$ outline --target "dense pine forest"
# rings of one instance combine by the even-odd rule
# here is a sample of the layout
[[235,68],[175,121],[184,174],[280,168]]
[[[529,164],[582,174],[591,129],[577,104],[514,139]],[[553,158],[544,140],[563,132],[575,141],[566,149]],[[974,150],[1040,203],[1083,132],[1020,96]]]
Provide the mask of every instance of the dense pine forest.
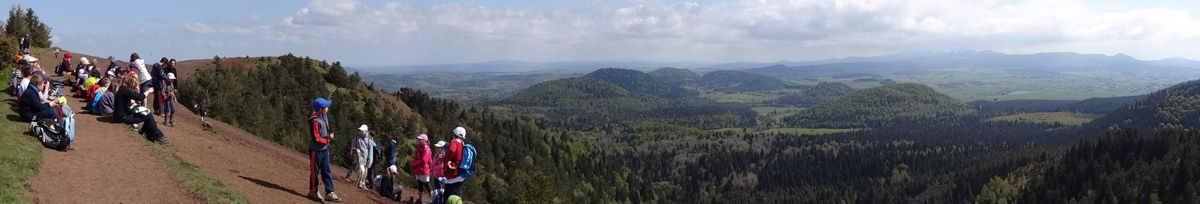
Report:
[[[199,71],[181,84],[181,101],[189,107],[197,104],[209,107],[214,117],[301,151],[304,147],[304,122],[308,113],[305,102],[319,96],[334,98],[333,126],[338,135],[352,135],[353,126],[368,124],[381,134],[409,136],[427,130],[435,140],[446,139],[452,126],[465,125],[473,136],[468,141],[480,148],[481,175],[467,184],[466,198],[476,203],[824,203],[1061,203],[1065,202],[1166,203],[1195,203],[1198,168],[1194,125],[1198,115],[1194,98],[1200,98],[1200,82],[1189,82],[1145,96],[1075,101],[959,102],[920,84],[899,84],[856,90],[837,83],[819,84],[812,92],[801,92],[796,100],[816,106],[785,117],[783,123],[798,127],[853,127],[854,131],[817,135],[781,132],[717,131],[762,125],[751,107],[727,104],[699,98],[686,86],[698,79],[683,72],[651,75],[632,70],[606,69],[584,76],[540,83],[495,104],[466,104],[434,97],[420,90],[405,88],[390,92],[379,90],[337,64],[288,55],[278,57],[246,58],[243,67],[221,67],[217,57],[217,68]],[[1081,127],[1047,123],[988,120],[997,115],[1042,111],[1073,111],[1105,115]],[[415,141],[402,137],[401,159],[406,160]],[[336,155],[334,163],[346,164],[345,155]],[[333,148],[345,149],[349,142],[340,140]],[[688,78],[666,83],[668,75]]]

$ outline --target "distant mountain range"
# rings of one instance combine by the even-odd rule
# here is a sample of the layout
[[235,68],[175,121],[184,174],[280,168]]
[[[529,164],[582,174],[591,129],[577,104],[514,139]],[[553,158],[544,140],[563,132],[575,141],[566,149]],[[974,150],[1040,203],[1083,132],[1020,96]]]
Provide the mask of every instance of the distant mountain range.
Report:
[[877,73],[897,75],[925,74],[934,71],[965,68],[980,68],[1003,71],[1049,74],[1072,71],[1109,71],[1125,73],[1150,73],[1179,72],[1191,74],[1200,73],[1200,62],[1181,58],[1175,58],[1152,61],[1139,60],[1123,54],[1111,55],[1070,53],[1070,52],[1024,54],[1007,54],[989,51],[957,51],[925,55],[911,55],[905,56],[893,55],[870,58],[850,58],[823,63],[788,65],[774,65],[765,67],[746,69],[747,72],[773,75],[783,77],[827,77],[857,73]]
[[404,65],[388,66],[358,67],[353,69],[368,74],[413,73],[511,73],[534,72],[556,72],[579,73],[588,73],[604,67],[614,67],[647,71],[664,67],[706,67],[711,63],[687,62],[660,62],[626,61],[605,62],[601,61],[577,61],[555,62],[535,62],[508,60],[493,61],[470,63],[420,65]]
[[795,67],[804,68],[833,66],[859,68],[879,66],[886,66],[898,68],[909,68],[931,66],[968,65],[1021,68],[1066,67],[1090,67],[1094,66],[1107,67],[1132,65],[1166,67],[1179,67],[1200,69],[1200,61],[1183,58],[1170,58],[1158,60],[1139,60],[1123,54],[1109,55],[1062,52],[1027,54],[1008,54],[991,51],[961,50],[934,52],[908,52],[886,55],[866,57],[851,57],[809,61],[743,62],[716,63],[706,62],[664,62],[642,61],[575,61],[541,62],[507,60],[467,63],[355,67],[351,69],[367,74],[404,73],[509,73],[532,72],[557,72],[588,73],[599,68],[612,67],[649,71],[665,67],[685,68],[700,71],[723,70],[770,70],[768,68]]

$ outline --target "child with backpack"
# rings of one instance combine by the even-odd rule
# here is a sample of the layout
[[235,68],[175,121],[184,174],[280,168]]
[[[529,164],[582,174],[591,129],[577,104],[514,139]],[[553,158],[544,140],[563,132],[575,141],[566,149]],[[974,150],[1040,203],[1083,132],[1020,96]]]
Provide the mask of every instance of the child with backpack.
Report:
[[452,195],[462,196],[462,186],[466,179],[474,176],[474,168],[473,164],[475,159],[475,150],[473,146],[465,143],[467,132],[465,128],[461,127],[457,127],[452,131],[455,138],[451,141],[447,156],[445,175],[446,179],[446,198]]

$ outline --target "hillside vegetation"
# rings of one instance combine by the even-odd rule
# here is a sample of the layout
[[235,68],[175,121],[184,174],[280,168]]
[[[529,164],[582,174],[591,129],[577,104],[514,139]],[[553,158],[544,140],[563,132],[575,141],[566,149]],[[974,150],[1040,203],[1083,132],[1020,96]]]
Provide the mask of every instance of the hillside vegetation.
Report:
[[655,77],[646,73],[637,70],[613,68],[605,68],[597,70],[586,75],[584,77],[594,78],[615,84],[633,93],[647,94],[667,98],[678,98],[690,96],[694,94],[680,87],[671,85],[665,82],[659,80]]
[[800,112],[793,116],[784,119],[801,127],[852,128],[862,128],[879,125],[903,118],[932,118],[958,116],[970,112],[965,104],[938,92],[931,88],[920,84],[906,83],[859,90],[821,105]]
[[782,105],[805,106],[815,106],[848,94],[854,91],[854,89],[844,83],[834,82],[821,82],[814,86],[797,94],[792,94],[784,95],[772,102],[773,104]]
[[701,88],[727,92],[758,91],[762,91],[780,89],[786,87],[788,84],[782,80],[764,75],[739,71],[720,70],[708,73],[702,76],[696,83]]
[[555,80],[537,84],[508,98],[507,102],[527,106],[545,106],[575,109],[596,109],[644,111],[648,106],[642,101],[658,97],[644,94],[635,94],[613,83],[589,77],[580,77]]
[[700,78],[701,76],[692,71],[687,69],[673,68],[661,68],[647,73],[657,78],[665,83],[676,86],[683,86],[694,82]]

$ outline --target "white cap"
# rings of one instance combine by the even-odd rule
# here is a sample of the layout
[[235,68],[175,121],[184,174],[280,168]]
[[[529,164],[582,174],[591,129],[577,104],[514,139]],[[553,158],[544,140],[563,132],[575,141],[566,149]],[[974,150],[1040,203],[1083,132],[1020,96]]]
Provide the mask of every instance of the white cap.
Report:
[[168,73],[167,76],[168,79],[175,80],[176,78],[175,74],[173,73]]
[[364,124],[362,125],[358,128],[358,129],[362,131],[368,131],[368,126]]
[[82,63],[80,64],[84,64],[86,65],[91,64],[88,58],[86,57],[81,57],[80,61]]
[[453,133],[456,137],[463,138],[465,139],[467,135],[467,132],[465,128],[461,127],[456,127],[453,131]]
[[26,61],[30,63],[36,62],[39,60],[35,57],[34,57],[31,55],[26,54],[23,58]]

